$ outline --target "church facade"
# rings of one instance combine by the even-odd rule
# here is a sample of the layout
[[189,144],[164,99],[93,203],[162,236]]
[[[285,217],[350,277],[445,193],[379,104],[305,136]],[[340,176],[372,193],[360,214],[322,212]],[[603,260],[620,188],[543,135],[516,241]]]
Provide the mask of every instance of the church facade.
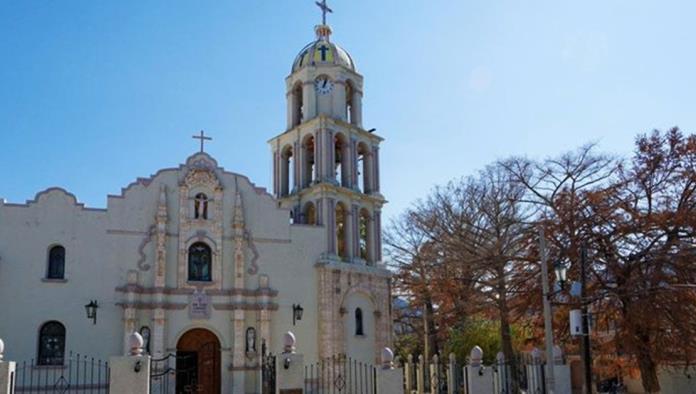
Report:
[[283,333],[292,331],[307,362],[342,354],[364,362],[375,362],[391,340],[390,275],[381,262],[381,208],[386,201],[380,192],[379,136],[362,127],[363,80],[349,54],[331,40],[331,29],[325,23],[316,27],[316,39],[300,51],[286,80],[287,129],[270,140],[273,168],[272,194],[251,182],[246,176],[227,171],[202,149],[176,168],[163,169],[146,178],[139,178],[116,195],[108,196],[106,209],[85,207],[69,192],[60,188],[45,189],[24,204],[0,202],[0,336],[8,347],[4,358],[19,361],[34,359],[40,365],[61,367],[69,350],[103,359],[126,352],[128,335],[136,330],[145,336],[145,350],[155,358],[171,354],[196,354],[199,367],[213,370],[208,392],[258,392],[262,351],[281,353]]

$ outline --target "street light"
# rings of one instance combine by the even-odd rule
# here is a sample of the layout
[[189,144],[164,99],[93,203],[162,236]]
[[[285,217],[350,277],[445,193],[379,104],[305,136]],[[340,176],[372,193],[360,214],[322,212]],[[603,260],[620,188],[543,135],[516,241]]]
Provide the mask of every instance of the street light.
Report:
[[563,262],[559,260],[554,265],[554,269],[556,277],[556,279],[561,289],[564,289],[565,285],[567,281],[567,272],[568,268],[566,264]]

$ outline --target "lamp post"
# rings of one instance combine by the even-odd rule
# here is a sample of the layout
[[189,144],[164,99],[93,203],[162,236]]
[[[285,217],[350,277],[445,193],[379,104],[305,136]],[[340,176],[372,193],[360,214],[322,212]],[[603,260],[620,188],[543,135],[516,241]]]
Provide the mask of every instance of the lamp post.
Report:
[[553,367],[553,345],[552,314],[550,299],[552,295],[549,289],[548,276],[547,252],[545,238],[543,228],[539,228],[539,243],[541,262],[541,276],[543,296],[543,304],[546,354],[546,366],[548,367],[546,375],[546,387],[549,394],[554,394],[555,390],[555,383]]
[[586,298],[586,275],[587,277],[586,267],[587,251],[584,244],[581,250],[580,269],[580,293],[582,321],[582,349],[584,370],[584,374],[586,390],[588,394],[592,394],[592,361],[589,326],[588,301]]

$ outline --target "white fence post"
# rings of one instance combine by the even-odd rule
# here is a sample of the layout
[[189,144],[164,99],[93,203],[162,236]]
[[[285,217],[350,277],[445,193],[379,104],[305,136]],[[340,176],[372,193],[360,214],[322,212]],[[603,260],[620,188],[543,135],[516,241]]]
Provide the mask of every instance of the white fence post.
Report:
[[408,354],[406,362],[404,366],[405,382],[405,389],[408,394],[412,394],[413,390],[413,367],[414,369],[413,360],[413,354]]
[[416,371],[417,373],[416,379],[417,381],[417,394],[425,394],[425,364],[423,355],[421,354],[418,358],[418,363]]
[[393,352],[390,348],[386,347],[382,349],[381,358],[382,366],[376,369],[377,379],[377,390],[376,394],[404,394],[404,386],[403,384],[404,380],[403,370],[400,368],[395,368],[393,362],[394,357]]
[[110,379],[109,394],[149,394],[150,390],[150,364],[151,360],[150,356],[142,354],[143,340],[142,336],[138,332],[133,332],[129,337],[130,354],[126,356],[111,357],[109,362],[110,368]]
[[439,371],[440,365],[439,361],[439,357],[436,353],[432,358],[432,362],[429,366],[430,376],[430,394],[439,394],[439,385],[440,378]]
[[457,366],[456,365],[456,357],[454,353],[449,353],[449,359],[447,371],[447,386],[448,394],[455,394],[455,387],[457,384],[456,379],[457,381],[456,370]]

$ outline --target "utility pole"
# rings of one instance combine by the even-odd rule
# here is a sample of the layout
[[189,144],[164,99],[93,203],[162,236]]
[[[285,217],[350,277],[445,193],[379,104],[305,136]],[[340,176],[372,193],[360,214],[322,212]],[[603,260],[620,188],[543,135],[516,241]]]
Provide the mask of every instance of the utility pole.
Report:
[[584,369],[584,374],[586,390],[586,394],[592,394],[592,361],[590,339],[589,322],[588,303],[586,296],[587,266],[586,268],[587,252],[586,248],[583,244],[581,251],[581,264],[580,268],[581,272],[581,285],[580,292],[582,321],[582,349]]
[[545,335],[546,361],[546,387],[549,394],[555,394],[554,368],[553,349],[553,342],[552,311],[550,297],[550,292],[548,280],[548,271],[547,252],[545,238],[543,228],[539,228],[539,243],[541,263],[541,276],[543,296],[543,304]]

